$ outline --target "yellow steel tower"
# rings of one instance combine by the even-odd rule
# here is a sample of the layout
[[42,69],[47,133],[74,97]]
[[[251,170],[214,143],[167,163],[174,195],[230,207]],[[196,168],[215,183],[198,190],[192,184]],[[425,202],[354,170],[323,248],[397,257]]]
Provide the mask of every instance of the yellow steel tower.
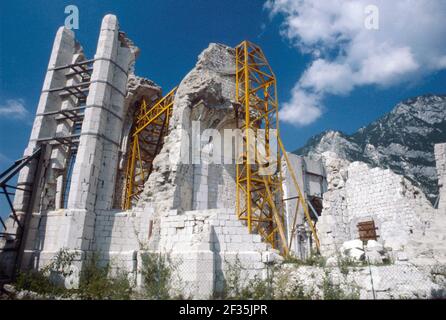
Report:
[[[242,122],[239,126],[243,133],[243,150],[237,159],[236,174],[236,211],[239,219],[246,221],[249,232],[258,232],[269,243],[275,248],[279,249],[283,255],[287,256],[291,245],[291,239],[286,238],[284,223],[284,212],[281,169],[281,159],[284,158],[298,194],[298,199],[295,216],[297,216],[299,205],[303,207],[304,214],[313,234],[318,249],[319,243],[316,231],[310,216],[305,197],[298,185],[296,177],[291,167],[279,134],[279,123],[276,78],[262,50],[256,45],[247,41],[244,41],[236,47],[236,100],[238,104],[238,116]],[[294,236],[294,226],[290,226]]]
[[[278,121],[278,106],[276,88],[276,78],[261,49],[247,40],[236,47],[236,100],[240,105],[238,113],[242,121],[241,127],[243,134],[243,151],[239,158],[236,169],[236,208],[239,219],[245,220],[250,232],[256,231],[275,248],[281,243],[281,248],[284,254],[288,252],[283,224],[283,214],[280,202],[282,197],[280,161],[278,144],[271,144],[273,139],[277,140],[279,134]],[[276,168],[271,172],[266,173],[267,168]]]

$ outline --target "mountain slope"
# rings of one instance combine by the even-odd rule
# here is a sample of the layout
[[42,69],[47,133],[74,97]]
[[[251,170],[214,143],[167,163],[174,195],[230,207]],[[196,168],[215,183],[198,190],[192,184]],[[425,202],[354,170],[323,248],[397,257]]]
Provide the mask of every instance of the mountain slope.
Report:
[[431,201],[434,201],[438,194],[438,190],[434,154],[434,144],[446,141],[446,95],[426,95],[406,100],[396,105],[392,111],[351,135],[347,135],[338,131],[327,131],[313,137],[309,140],[305,146],[294,152],[301,155],[315,156],[326,151],[336,152],[339,156],[350,161],[361,161],[383,168],[390,168],[396,173],[404,175],[421,187]]

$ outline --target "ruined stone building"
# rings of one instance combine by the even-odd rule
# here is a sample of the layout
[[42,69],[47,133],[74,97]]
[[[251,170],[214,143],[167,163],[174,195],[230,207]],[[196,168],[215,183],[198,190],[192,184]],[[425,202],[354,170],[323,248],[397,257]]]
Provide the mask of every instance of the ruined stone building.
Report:
[[[223,290],[225,261],[238,257],[249,273],[262,273],[268,263],[281,260],[278,250],[274,249],[256,232],[251,233],[235,213],[236,193],[236,164],[185,163],[171,160],[185,153],[192,157],[196,148],[209,157],[215,157],[220,146],[205,133],[210,127],[224,135],[224,130],[238,128],[235,109],[235,49],[219,44],[212,44],[199,55],[196,65],[183,79],[174,93],[168,129],[150,164],[150,175],[139,183],[140,193],[125,210],[126,170],[128,165],[134,116],[142,100],[153,104],[163,97],[162,89],[153,81],[136,75],[135,64],[140,53],[135,44],[121,31],[116,16],[106,15],[102,22],[96,53],[93,58],[86,57],[73,32],[61,27],[56,34],[29,142],[25,152],[27,157],[40,148],[40,157],[20,170],[17,186],[29,191],[17,190],[14,200],[14,210],[24,227],[21,231],[15,218],[6,220],[8,234],[20,233],[21,241],[13,236],[2,238],[1,247],[18,249],[1,252],[0,261],[4,273],[10,273],[16,264],[22,269],[43,268],[61,248],[78,253],[74,280],[91,252],[99,252],[101,259],[127,271],[138,284],[141,255],[147,251],[168,253],[181,261],[179,272],[191,295],[202,298]],[[359,238],[357,223],[373,220],[377,228],[378,242],[393,251],[394,259],[445,263],[446,167],[446,148],[444,144],[436,147],[439,182],[441,193],[438,209],[434,209],[422,192],[403,177],[388,170],[372,168],[360,162],[348,163],[333,154],[323,154],[318,160],[287,154],[310,208],[311,218],[316,225],[322,255],[333,257],[346,241]],[[289,175],[290,168],[282,164],[283,192],[286,199],[284,224],[288,243],[293,237],[290,253],[302,260],[317,248],[302,208],[297,209],[296,191]],[[199,146],[191,144],[191,134],[200,134]],[[192,128],[197,120],[200,128]],[[298,232],[290,233],[294,225]]]

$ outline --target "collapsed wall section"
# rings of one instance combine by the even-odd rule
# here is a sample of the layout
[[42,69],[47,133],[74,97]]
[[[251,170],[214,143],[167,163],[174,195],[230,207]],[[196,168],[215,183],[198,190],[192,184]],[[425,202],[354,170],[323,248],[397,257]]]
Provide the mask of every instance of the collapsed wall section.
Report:
[[358,223],[368,221],[374,221],[376,228],[377,240],[388,250],[392,252],[394,259],[407,259],[406,254],[401,254],[410,243],[414,237],[418,237],[426,231],[436,212],[421,190],[411,184],[409,180],[388,170],[377,168],[372,168],[361,162],[348,163],[331,153],[324,153],[323,155],[328,177],[328,190],[324,196],[324,210],[317,226],[321,242],[321,250],[324,255],[329,256],[339,254],[343,243],[349,240],[360,238],[358,227]]
[[177,210],[183,212],[191,210],[225,208],[234,206],[235,200],[234,192],[235,188],[235,161],[224,165],[222,148],[224,148],[222,141],[225,129],[236,128],[235,115],[232,101],[235,96],[235,83],[234,50],[222,45],[212,44],[201,53],[195,68],[191,70],[181,82],[176,93],[173,108],[173,112],[169,125],[169,133],[159,154],[153,161],[153,170],[146,184],[137,206],[141,211],[147,206],[153,207],[153,234],[151,240],[151,248],[156,249],[158,245],[160,215],[171,210]]

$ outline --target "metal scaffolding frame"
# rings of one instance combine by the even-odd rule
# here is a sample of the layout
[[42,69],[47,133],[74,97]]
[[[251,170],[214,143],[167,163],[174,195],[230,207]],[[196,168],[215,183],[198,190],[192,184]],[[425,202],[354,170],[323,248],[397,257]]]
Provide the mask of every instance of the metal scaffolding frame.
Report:
[[91,60],[86,60],[75,63],[65,65],[53,68],[52,70],[56,71],[66,69],[72,69],[65,75],[68,77],[76,75],[80,75],[82,79],[82,82],[86,82],[90,80],[91,78],[91,74],[93,70],[92,66],[95,60],[96,59],[89,59]]
[[[273,154],[278,154],[278,150],[271,150],[271,134],[278,138],[278,107],[275,76],[265,56],[259,47],[247,41],[244,41],[236,47],[236,100],[239,105],[237,119],[241,118],[242,122],[238,127],[244,132],[242,137],[243,145],[243,152],[238,156],[236,168],[236,211],[239,219],[246,221],[249,233],[258,232],[266,242],[270,243],[274,249],[280,247],[285,255],[288,251],[283,223],[283,208],[278,200],[282,198],[282,190],[281,185],[282,181],[280,167],[280,157],[274,158],[275,164],[268,161],[272,159]],[[276,165],[276,170],[271,174],[262,174],[262,169],[269,165]],[[262,144],[263,156],[259,150],[259,144]],[[261,129],[263,138],[261,143]]]
[[[28,189],[12,186],[9,182],[22,168],[41,155],[42,151],[42,144],[48,144],[55,145],[59,144],[66,145],[72,150],[76,150],[79,142],[79,134],[74,133],[69,135],[48,137],[36,139],[39,145],[36,149],[30,156],[22,158],[16,161],[6,170],[0,174],[0,194],[4,195],[11,211],[11,216],[17,224],[20,232],[22,232],[23,226],[22,222],[18,219],[11,197],[15,195],[14,190],[20,190],[26,192],[32,192],[32,189]],[[81,82],[73,85],[50,89],[46,91],[50,93],[61,92],[61,96],[71,95],[78,99],[78,105],[84,104],[88,93],[88,88],[90,84],[91,74],[93,69],[92,65],[95,60],[93,59],[65,65],[49,69],[55,71],[70,69],[65,77],[80,76]],[[71,120],[74,127],[83,121],[85,106],[80,106],[72,108],[46,112],[36,115],[45,117],[52,116],[58,121]],[[17,233],[10,233],[6,232],[6,225],[3,219],[0,216],[0,224],[5,230],[5,232],[0,232],[0,237],[17,237]]]
[[[265,56],[260,47],[248,41],[244,41],[235,48],[236,62],[236,100],[239,105],[237,119],[241,119],[241,124],[237,126],[244,131],[243,138],[243,150],[237,159],[236,172],[236,212],[239,219],[246,221],[249,232],[258,232],[266,242],[270,243],[273,248],[279,249],[284,256],[288,256],[291,244],[287,241],[284,224],[284,202],[288,199],[283,199],[281,163],[282,157],[285,159],[296,189],[298,193],[298,204],[303,206],[306,219],[312,231],[318,250],[319,242],[314,225],[311,219],[305,197],[301,191],[285,150],[280,139],[276,78]],[[266,174],[265,167],[275,166],[274,172]],[[298,215],[298,206],[294,216]]]
[[130,148],[127,162],[125,186],[125,195],[122,206],[124,210],[130,209],[135,201],[139,200],[139,195],[143,190],[144,184],[152,171],[153,167],[153,160],[160,151],[168,131],[169,122],[172,112],[173,103],[175,95],[176,87],[165,96],[150,107],[144,98],[135,113],[132,131],[130,137]]
[[[13,192],[9,189],[20,190],[26,192],[31,192],[32,190],[13,186],[9,184],[9,181],[20,172],[21,169],[27,165],[32,161],[40,156],[41,152],[41,147],[39,147],[30,155],[22,158],[15,161],[10,167],[0,174],[0,194],[4,195],[11,211],[11,216],[17,224],[20,230],[23,230],[23,225],[21,221],[20,221],[14,208],[11,196],[14,196],[15,192]],[[5,232],[0,232],[0,237],[10,236],[14,236],[17,234],[12,234]],[[4,221],[0,215],[0,222],[6,232],[7,227]]]

